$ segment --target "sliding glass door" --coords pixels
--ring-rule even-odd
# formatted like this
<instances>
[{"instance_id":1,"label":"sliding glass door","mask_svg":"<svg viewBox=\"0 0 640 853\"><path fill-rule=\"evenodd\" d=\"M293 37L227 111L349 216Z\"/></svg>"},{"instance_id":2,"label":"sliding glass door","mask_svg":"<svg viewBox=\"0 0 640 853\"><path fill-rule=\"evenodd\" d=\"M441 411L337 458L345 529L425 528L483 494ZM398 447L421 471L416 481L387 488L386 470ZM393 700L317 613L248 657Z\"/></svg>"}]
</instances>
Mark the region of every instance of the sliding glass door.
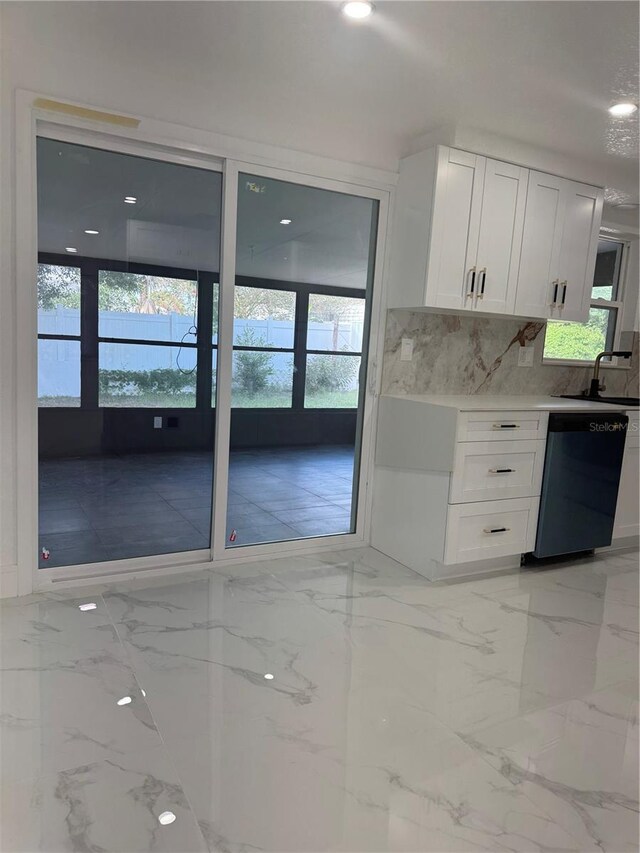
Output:
<instances>
[{"instance_id":1,"label":"sliding glass door","mask_svg":"<svg viewBox=\"0 0 640 853\"><path fill-rule=\"evenodd\" d=\"M223 172L42 137L38 139L38 317L39 567L48 569L180 554L180 562L219 559L236 547L355 533L358 508L367 363L379 208L378 199L247 173L238 178L234 161L223 199L229 227L222 259ZM224 309L220 302L220 275L224 276ZM221 376L218 388L218 350L221 345Z\"/></svg>"},{"instance_id":2,"label":"sliding glass door","mask_svg":"<svg viewBox=\"0 0 640 853\"><path fill-rule=\"evenodd\" d=\"M37 148L38 184L38 250L39 543L40 567L65 566L198 550L208 553L211 533L212 455L215 432L215 393L222 182L221 173L41 138Z\"/></svg>"},{"instance_id":3,"label":"sliding glass door","mask_svg":"<svg viewBox=\"0 0 640 853\"><path fill-rule=\"evenodd\" d=\"M354 532L358 497L357 492L378 207L375 200L249 174L240 174L238 183L229 464L226 530L226 548Z\"/></svg>"}]
</instances>

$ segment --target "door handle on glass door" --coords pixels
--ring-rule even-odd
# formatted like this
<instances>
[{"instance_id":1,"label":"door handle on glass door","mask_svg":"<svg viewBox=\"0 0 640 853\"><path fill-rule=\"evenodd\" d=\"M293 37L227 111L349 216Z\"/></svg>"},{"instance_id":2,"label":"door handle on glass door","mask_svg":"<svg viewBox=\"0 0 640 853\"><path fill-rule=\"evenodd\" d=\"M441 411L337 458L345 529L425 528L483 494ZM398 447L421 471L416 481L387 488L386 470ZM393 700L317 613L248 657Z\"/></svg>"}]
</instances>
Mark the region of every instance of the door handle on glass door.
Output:
<instances>
[{"instance_id":1,"label":"door handle on glass door","mask_svg":"<svg viewBox=\"0 0 640 853\"><path fill-rule=\"evenodd\" d=\"M558 291L559 283L559 279L557 279L552 282L553 288L554 286L553 294L553 298L550 304L553 306L557 304Z\"/></svg>"}]
</instances>

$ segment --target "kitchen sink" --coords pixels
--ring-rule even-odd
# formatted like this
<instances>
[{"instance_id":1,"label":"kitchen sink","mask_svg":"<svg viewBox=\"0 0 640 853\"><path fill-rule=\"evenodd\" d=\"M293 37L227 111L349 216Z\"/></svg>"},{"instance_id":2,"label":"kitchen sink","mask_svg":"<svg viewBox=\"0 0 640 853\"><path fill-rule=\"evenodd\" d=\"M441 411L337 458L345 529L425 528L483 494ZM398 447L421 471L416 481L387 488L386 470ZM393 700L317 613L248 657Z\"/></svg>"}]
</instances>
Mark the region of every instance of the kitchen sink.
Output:
<instances>
[{"instance_id":1,"label":"kitchen sink","mask_svg":"<svg viewBox=\"0 0 640 853\"><path fill-rule=\"evenodd\" d=\"M560 395L562 398L580 400L586 402L604 403L622 406L627 406L631 408L640 407L640 398L630 397L598 396L572 395Z\"/></svg>"}]
</instances>

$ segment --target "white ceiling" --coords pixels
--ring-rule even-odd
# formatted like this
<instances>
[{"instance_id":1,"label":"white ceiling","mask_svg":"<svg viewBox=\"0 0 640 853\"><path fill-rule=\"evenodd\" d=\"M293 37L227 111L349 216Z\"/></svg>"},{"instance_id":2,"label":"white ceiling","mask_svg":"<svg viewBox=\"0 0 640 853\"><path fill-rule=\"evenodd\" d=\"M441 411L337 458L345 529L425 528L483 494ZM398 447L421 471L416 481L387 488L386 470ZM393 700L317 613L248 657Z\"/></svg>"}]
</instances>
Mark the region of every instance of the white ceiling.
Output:
<instances>
[{"instance_id":1,"label":"white ceiling","mask_svg":"<svg viewBox=\"0 0 640 853\"><path fill-rule=\"evenodd\" d=\"M266 2L44 2L2 3L6 38L5 59L17 84L65 97L341 159L393 169L416 137L441 126L462 124L570 155L593 166L614 192L637 195L637 121L610 119L606 108L614 98L638 98L638 5L634 2L378 2L375 15L365 23L350 22L340 15L338 2Z\"/></svg>"},{"instance_id":2,"label":"white ceiling","mask_svg":"<svg viewBox=\"0 0 640 853\"><path fill-rule=\"evenodd\" d=\"M38 177L38 242L40 251L65 255L68 247L75 248L80 256L194 269L219 271L221 186L221 173L39 138L37 153ZM374 203L367 199L249 175L239 175L236 267L238 275L359 288L366 287L371 232L375 213ZM125 196L135 196L136 204L124 203ZM98 230L98 235L86 235L85 229ZM290 224L282 225L281 219L291 219Z\"/></svg>"}]
</instances>

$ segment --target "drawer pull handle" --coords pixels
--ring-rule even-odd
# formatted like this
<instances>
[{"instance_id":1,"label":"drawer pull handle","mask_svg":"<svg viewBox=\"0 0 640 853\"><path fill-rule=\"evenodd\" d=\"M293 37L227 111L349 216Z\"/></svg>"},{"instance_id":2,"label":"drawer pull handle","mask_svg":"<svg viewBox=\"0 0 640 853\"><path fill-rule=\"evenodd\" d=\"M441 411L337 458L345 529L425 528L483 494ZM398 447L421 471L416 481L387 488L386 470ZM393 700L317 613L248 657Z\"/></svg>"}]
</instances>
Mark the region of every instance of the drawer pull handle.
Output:
<instances>
[{"instance_id":1,"label":"drawer pull handle","mask_svg":"<svg viewBox=\"0 0 640 853\"><path fill-rule=\"evenodd\" d=\"M520 428L520 425L515 423L493 423L493 429L515 429Z\"/></svg>"},{"instance_id":2,"label":"drawer pull handle","mask_svg":"<svg viewBox=\"0 0 640 853\"><path fill-rule=\"evenodd\" d=\"M511 473L515 473L515 469L509 468L492 468L494 469L489 469L489 473L496 474Z\"/></svg>"},{"instance_id":3,"label":"drawer pull handle","mask_svg":"<svg viewBox=\"0 0 640 853\"><path fill-rule=\"evenodd\" d=\"M494 534L499 533L508 532L510 529L506 527L500 527L498 528L484 528L484 532L488 534Z\"/></svg>"}]
</instances>

